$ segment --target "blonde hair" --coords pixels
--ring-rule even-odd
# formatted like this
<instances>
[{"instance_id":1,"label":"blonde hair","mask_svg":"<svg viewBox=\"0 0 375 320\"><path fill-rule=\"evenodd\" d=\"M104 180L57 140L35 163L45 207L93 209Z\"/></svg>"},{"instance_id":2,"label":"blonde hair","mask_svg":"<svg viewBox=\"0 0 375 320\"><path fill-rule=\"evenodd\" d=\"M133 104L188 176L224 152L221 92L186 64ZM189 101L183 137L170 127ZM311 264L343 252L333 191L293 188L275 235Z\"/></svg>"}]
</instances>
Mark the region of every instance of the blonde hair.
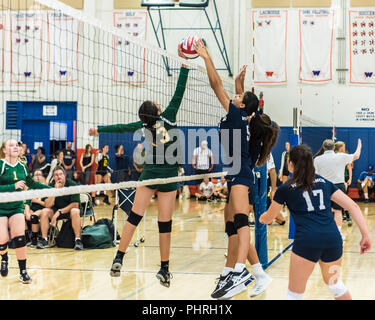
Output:
<instances>
[{"instance_id":1,"label":"blonde hair","mask_svg":"<svg viewBox=\"0 0 375 320\"><path fill-rule=\"evenodd\" d=\"M335 144L334 152L337 153L344 145L345 147L345 143L342 141L337 141Z\"/></svg>"},{"instance_id":2,"label":"blonde hair","mask_svg":"<svg viewBox=\"0 0 375 320\"><path fill-rule=\"evenodd\" d=\"M2 142L0 149L0 159L4 159L5 158L5 154L3 150L5 147L8 140L6 140Z\"/></svg>"}]
</instances>

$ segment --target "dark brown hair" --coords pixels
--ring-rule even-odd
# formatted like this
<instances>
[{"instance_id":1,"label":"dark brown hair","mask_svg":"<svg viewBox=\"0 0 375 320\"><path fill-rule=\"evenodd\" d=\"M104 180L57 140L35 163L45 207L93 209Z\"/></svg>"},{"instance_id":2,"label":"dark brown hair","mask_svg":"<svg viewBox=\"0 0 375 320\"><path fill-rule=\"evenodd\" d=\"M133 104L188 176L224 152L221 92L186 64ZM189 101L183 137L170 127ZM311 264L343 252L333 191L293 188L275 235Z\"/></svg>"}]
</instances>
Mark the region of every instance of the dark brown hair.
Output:
<instances>
[{"instance_id":1,"label":"dark brown hair","mask_svg":"<svg viewBox=\"0 0 375 320\"><path fill-rule=\"evenodd\" d=\"M91 146L91 155L92 153L92 148L91 144L87 144L85 147L85 151L84 154L88 154L88 150Z\"/></svg>"},{"instance_id":2,"label":"dark brown hair","mask_svg":"<svg viewBox=\"0 0 375 320\"><path fill-rule=\"evenodd\" d=\"M256 166L262 166L266 162L269 155L272 149L276 142L278 135L279 131L279 127L277 123L271 120L271 118L266 114L256 114L250 122L250 152L252 155L252 161L256 160ZM255 160L254 157L254 152L255 154Z\"/></svg>"},{"instance_id":3,"label":"dark brown hair","mask_svg":"<svg viewBox=\"0 0 375 320\"><path fill-rule=\"evenodd\" d=\"M315 177L315 169L313 163L312 150L306 145L302 144L297 146L292 147L290 151L290 162L292 162L294 166L294 171L291 179L291 183L295 184L300 187L305 191L312 192L312 188L314 183Z\"/></svg>"}]
</instances>

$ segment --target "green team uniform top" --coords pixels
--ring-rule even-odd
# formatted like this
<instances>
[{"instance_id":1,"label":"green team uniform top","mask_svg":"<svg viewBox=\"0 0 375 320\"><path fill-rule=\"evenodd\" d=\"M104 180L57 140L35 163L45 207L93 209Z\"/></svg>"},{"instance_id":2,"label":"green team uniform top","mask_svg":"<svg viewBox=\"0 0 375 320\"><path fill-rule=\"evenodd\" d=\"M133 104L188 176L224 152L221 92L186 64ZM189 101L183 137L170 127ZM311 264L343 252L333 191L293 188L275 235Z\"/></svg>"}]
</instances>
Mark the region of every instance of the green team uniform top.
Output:
<instances>
[{"instance_id":1,"label":"green team uniform top","mask_svg":"<svg viewBox=\"0 0 375 320\"><path fill-rule=\"evenodd\" d=\"M0 159L0 192L6 192L23 191L19 189L15 190L15 184L19 181L25 181L25 183L29 189L45 189L50 187L35 181L31 178L28 167L26 165L19 161L14 165L10 164L3 159ZM15 202L0 203L0 216L10 216L17 213L24 213L24 201L17 201Z\"/></svg>"},{"instance_id":2,"label":"green team uniform top","mask_svg":"<svg viewBox=\"0 0 375 320\"><path fill-rule=\"evenodd\" d=\"M166 152L170 146L178 140L177 135L173 135L172 139L168 132L172 129L177 129L176 118L177 113L181 104L184 93L185 92L189 69L181 67L179 76L175 92L170 102L165 110L161 114L155 125L156 135L155 143L152 142L153 147L152 152L146 154L144 169L140 177L141 182L143 180L159 178L166 178L178 176L178 162L173 161L179 146L177 142L176 147L173 151L172 161L168 161ZM143 128L142 121L137 121L129 124L121 124L105 126L98 126L98 133L110 133L135 132ZM149 188L157 189L162 192L169 192L177 189L177 183L172 183L170 184L149 186ZM163 148L159 147L163 144Z\"/></svg>"},{"instance_id":3,"label":"green team uniform top","mask_svg":"<svg viewBox=\"0 0 375 320\"><path fill-rule=\"evenodd\" d=\"M69 195L59 196L55 198L55 202L53 206L53 207L57 209L61 209L66 207L70 204L74 202L78 203L80 208L80 194L71 194ZM68 187L77 186L76 182L66 177L66 181L64 187ZM51 187L55 185L55 181L54 180L50 183Z\"/></svg>"}]
</instances>

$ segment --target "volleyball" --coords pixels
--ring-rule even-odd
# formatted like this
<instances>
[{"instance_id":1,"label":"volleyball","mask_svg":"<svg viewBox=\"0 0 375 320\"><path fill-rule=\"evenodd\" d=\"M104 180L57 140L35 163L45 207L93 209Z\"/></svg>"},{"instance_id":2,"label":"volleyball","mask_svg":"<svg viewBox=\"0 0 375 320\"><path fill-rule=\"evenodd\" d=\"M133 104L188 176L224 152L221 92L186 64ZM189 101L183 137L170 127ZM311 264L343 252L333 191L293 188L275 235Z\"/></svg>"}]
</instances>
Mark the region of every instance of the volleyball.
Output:
<instances>
[{"instance_id":1,"label":"volleyball","mask_svg":"<svg viewBox=\"0 0 375 320\"><path fill-rule=\"evenodd\" d=\"M198 55L194 48L194 45L200 38L196 36L190 36L186 38L181 40L180 45L181 43L181 49L183 54L189 59L194 59L198 57Z\"/></svg>"}]
</instances>

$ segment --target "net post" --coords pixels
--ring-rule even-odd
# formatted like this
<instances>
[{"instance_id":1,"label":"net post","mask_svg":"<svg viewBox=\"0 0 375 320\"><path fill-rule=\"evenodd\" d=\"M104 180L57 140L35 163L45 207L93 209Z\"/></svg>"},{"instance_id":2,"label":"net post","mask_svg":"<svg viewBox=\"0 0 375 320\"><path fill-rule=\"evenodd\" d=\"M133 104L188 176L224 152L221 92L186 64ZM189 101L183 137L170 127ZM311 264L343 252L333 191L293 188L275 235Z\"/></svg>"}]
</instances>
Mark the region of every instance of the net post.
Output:
<instances>
[{"instance_id":1,"label":"net post","mask_svg":"<svg viewBox=\"0 0 375 320\"><path fill-rule=\"evenodd\" d=\"M260 216L267 210L267 166L263 165L262 167L255 167L254 171L255 175L254 176L255 180L254 187L254 208L255 230L255 248L258 254L259 260L264 268L268 263L268 256L267 233L267 225L259 223Z\"/></svg>"},{"instance_id":2,"label":"net post","mask_svg":"<svg viewBox=\"0 0 375 320\"><path fill-rule=\"evenodd\" d=\"M115 198L115 202L114 217L114 244L116 247L117 243L117 227L118 217L117 212L119 204L118 191L116 188Z\"/></svg>"},{"instance_id":3,"label":"net post","mask_svg":"<svg viewBox=\"0 0 375 320\"><path fill-rule=\"evenodd\" d=\"M294 239L295 235L295 226L294 221L290 213L289 218L289 233L288 238L290 239ZM297 130L297 133L293 134L290 135L290 147L296 146L299 145L299 135Z\"/></svg>"}]
</instances>

